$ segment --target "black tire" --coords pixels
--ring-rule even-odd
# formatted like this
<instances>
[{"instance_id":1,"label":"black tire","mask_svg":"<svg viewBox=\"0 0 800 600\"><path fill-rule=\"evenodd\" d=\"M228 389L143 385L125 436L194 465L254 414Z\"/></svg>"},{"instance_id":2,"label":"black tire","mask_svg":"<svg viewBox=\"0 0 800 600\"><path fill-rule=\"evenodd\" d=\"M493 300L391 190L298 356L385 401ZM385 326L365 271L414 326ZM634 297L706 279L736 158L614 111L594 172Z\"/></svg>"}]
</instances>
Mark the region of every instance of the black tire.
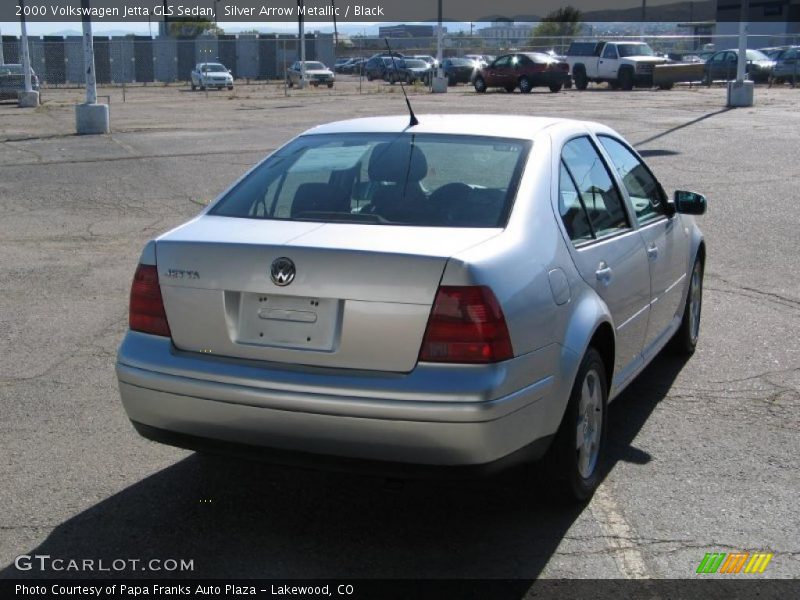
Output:
<instances>
[{"instance_id":1,"label":"black tire","mask_svg":"<svg viewBox=\"0 0 800 600\"><path fill-rule=\"evenodd\" d=\"M588 85L588 79L584 69L578 69L573 76L574 82L576 89L582 91L587 89Z\"/></svg>"},{"instance_id":2,"label":"black tire","mask_svg":"<svg viewBox=\"0 0 800 600\"><path fill-rule=\"evenodd\" d=\"M231 85L226 88L230 91L231 91L235 88L233 87L235 86Z\"/></svg>"},{"instance_id":3,"label":"black tire","mask_svg":"<svg viewBox=\"0 0 800 600\"><path fill-rule=\"evenodd\" d=\"M693 266L689 282L689 288L680 327L670 341L670 348L673 353L690 357L695 351L699 335L700 321L702 306L702 294L704 267L701 257L697 257Z\"/></svg>"},{"instance_id":4,"label":"black tire","mask_svg":"<svg viewBox=\"0 0 800 600\"><path fill-rule=\"evenodd\" d=\"M334 83L330 82L332 83L328 83L327 86L330 90L331 89L334 87Z\"/></svg>"},{"instance_id":5,"label":"black tire","mask_svg":"<svg viewBox=\"0 0 800 600\"><path fill-rule=\"evenodd\" d=\"M704 74L702 83L707 86L711 86L713 82L710 72L709 72L704 73Z\"/></svg>"},{"instance_id":6,"label":"black tire","mask_svg":"<svg viewBox=\"0 0 800 600\"><path fill-rule=\"evenodd\" d=\"M405 83L408 85L410 85L413 83L413 79L411 75L406 75Z\"/></svg>"},{"instance_id":7,"label":"black tire","mask_svg":"<svg viewBox=\"0 0 800 600\"><path fill-rule=\"evenodd\" d=\"M486 83L482 76L477 76L475 79L473 84L476 92L481 93L485 93L487 89Z\"/></svg>"},{"instance_id":8,"label":"black tire","mask_svg":"<svg viewBox=\"0 0 800 600\"><path fill-rule=\"evenodd\" d=\"M196 91L197 87L193 82L191 85L191 89L192 91Z\"/></svg>"},{"instance_id":9,"label":"black tire","mask_svg":"<svg viewBox=\"0 0 800 600\"><path fill-rule=\"evenodd\" d=\"M620 69L618 76L619 85L622 90L626 91L630 91L634 88L633 72L628 68Z\"/></svg>"},{"instance_id":10,"label":"black tire","mask_svg":"<svg viewBox=\"0 0 800 600\"><path fill-rule=\"evenodd\" d=\"M518 85L521 93L526 94L530 93L533 88L532 82L530 80L527 76L521 76L518 82Z\"/></svg>"},{"instance_id":11,"label":"black tire","mask_svg":"<svg viewBox=\"0 0 800 600\"><path fill-rule=\"evenodd\" d=\"M289 78L287 78L286 82L288 87L291 88L294 86L293 81Z\"/></svg>"},{"instance_id":12,"label":"black tire","mask_svg":"<svg viewBox=\"0 0 800 600\"><path fill-rule=\"evenodd\" d=\"M605 365L598 351L590 347L584 356L578 371L561 424L544 460L545 475L554 485L554 490L559 497L582 503L590 499L602 479L607 431L607 388ZM595 450L581 454L587 444ZM598 426L600 430L596 436Z\"/></svg>"},{"instance_id":13,"label":"black tire","mask_svg":"<svg viewBox=\"0 0 800 600\"><path fill-rule=\"evenodd\" d=\"M552 93L556 93L560 92L562 88L562 84L552 84L548 87Z\"/></svg>"},{"instance_id":14,"label":"black tire","mask_svg":"<svg viewBox=\"0 0 800 600\"><path fill-rule=\"evenodd\" d=\"M201 91L205 91L206 90L206 86L202 84L199 86Z\"/></svg>"},{"instance_id":15,"label":"black tire","mask_svg":"<svg viewBox=\"0 0 800 600\"><path fill-rule=\"evenodd\" d=\"M451 76L449 76L448 79L448 85L449 87L453 87L457 85L457 82L455 78Z\"/></svg>"},{"instance_id":16,"label":"black tire","mask_svg":"<svg viewBox=\"0 0 800 600\"><path fill-rule=\"evenodd\" d=\"M663 83L657 87L661 90L667 91L673 89L674 85L674 83Z\"/></svg>"},{"instance_id":17,"label":"black tire","mask_svg":"<svg viewBox=\"0 0 800 600\"><path fill-rule=\"evenodd\" d=\"M620 85L618 81L614 80L610 81L608 81L609 88L613 90L618 90L620 89Z\"/></svg>"}]
</instances>

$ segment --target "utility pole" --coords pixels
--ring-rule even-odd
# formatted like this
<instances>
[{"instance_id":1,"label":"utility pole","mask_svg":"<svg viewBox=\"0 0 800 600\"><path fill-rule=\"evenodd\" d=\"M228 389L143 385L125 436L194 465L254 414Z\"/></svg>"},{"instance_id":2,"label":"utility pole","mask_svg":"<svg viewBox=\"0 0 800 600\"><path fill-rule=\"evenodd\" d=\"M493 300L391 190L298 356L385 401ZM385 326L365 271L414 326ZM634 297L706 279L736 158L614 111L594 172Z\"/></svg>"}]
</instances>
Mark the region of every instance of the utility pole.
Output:
<instances>
[{"instance_id":1,"label":"utility pole","mask_svg":"<svg viewBox=\"0 0 800 600\"><path fill-rule=\"evenodd\" d=\"M4 56L2 38L2 33L0 29L0 65L4 65Z\"/></svg>"},{"instance_id":2,"label":"utility pole","mask_svg":"<svg viewBox=\"0 0 800 600\"><path fill-rule=\"evenodd\" d=\"M39 107L39 92L32 90L32 83L30 59L26 22L24 11L25 7L25 0L20 0L21 14L20 18L21 32L21 59L24 76L24 80L25 90L18 93L18 106L24 108Z\"/></svg>"},{"instance_id":3,"label":"utility pole","mask_svg":"<svg viewBox=\"0 0 800 600\"><path fill-rule=\"evenodd\" d=\"M109 133L109 114L107 105L97 103L96 79L91 20L89 14L90 0L80 0L83 11L82 23L85 79L86 83L86 103L76 105L76 129L78 134L98 134Z\"/></svg>"}]
</instances>

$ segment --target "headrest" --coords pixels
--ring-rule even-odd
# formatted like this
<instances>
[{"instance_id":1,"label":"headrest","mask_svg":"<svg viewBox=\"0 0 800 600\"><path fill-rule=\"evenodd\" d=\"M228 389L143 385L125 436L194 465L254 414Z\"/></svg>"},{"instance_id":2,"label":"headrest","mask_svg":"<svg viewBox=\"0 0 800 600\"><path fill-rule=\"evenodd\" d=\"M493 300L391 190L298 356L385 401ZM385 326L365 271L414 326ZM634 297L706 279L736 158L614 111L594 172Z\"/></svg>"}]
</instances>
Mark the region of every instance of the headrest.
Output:
<instances>
[{"instance_id":1,"label":"headrest","mask_svg":"<svg viewBox=\"0 0 800 600\"><path fill-rule=\"evenodd\" d=\"M387 142L376 145L370 157L368 171L370 180L375 181L398 183L405 182L419 182L427 175L428 167L426 157L419 148L408 143L396 141L398 142Z\"/></svg>"},{"instance_id":2,"label":"headrest","mask_svg":"<svg viewBox=\"0 0 800 600\"><path fill-rule=\"evenodd\" d=\"M350 200L349 195L343 188L327 183L304 183L299 186L295 194L291 208L291 216L294 217L304 212L350 212Z\"/></svg>"}]
</instances>

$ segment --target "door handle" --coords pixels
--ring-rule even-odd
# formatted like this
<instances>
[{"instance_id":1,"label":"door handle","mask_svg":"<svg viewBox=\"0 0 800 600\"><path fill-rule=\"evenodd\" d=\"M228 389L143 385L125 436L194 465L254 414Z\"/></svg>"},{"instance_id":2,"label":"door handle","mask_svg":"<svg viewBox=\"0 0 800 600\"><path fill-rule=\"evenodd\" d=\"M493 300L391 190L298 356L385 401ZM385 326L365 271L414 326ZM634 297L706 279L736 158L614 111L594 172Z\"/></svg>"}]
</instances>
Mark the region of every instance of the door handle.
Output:
<instances>
[{"instance_id":1,"label":"door handle","mask_svg":"<svg viewBox=\"0 0 800 600\"><path fill-rule=\"evenodd\" d=\"M610 283L612 276L613 272L611 268L603 261L598 267L596 274L597 280L606 285Z\"/></svg>"},{"instance_id":2,"label":"door handle","mask_svg":"<svg viewBox=\"0 0 800 600\"><path fill-rule=\"evenodd\" d=\"M658 257L658 248L654 243L647 248L647 254L649 259L654 260Z\"/></svg>"}]
</instances>

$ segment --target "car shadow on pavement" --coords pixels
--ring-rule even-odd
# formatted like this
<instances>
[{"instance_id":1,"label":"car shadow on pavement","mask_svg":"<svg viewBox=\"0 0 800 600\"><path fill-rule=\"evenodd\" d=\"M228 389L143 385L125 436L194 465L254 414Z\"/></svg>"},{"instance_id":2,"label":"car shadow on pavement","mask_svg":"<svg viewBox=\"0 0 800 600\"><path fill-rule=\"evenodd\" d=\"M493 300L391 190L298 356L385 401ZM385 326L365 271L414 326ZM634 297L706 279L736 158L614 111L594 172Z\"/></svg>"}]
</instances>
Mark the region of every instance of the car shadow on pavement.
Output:
<instances>
[{"instance_id":1,"label":"car shadow on pavement","mask_svg":"<svg viewBox=\"0 0 800 600\"><path fill-rule=\"evenodd\" d=\"M548 495L524 486L513 476L471 481L389 481L379 478L300 470L193 454L127 488L58 525L40 545L27 553L72 559L102 559L108 567L114 559L192 559L194 571L179 573L126 571L97 573L18 571L13 564L0 571L0 577L96 577L343 578L497 578L534 579L540 574L585 507L555 503ZM611 407L609 414L609 468L621 460L646 463L650 457L631 446L636 435L668 390L684 363L667 357L658 360Z\"/></svg>"}]
</instances>

